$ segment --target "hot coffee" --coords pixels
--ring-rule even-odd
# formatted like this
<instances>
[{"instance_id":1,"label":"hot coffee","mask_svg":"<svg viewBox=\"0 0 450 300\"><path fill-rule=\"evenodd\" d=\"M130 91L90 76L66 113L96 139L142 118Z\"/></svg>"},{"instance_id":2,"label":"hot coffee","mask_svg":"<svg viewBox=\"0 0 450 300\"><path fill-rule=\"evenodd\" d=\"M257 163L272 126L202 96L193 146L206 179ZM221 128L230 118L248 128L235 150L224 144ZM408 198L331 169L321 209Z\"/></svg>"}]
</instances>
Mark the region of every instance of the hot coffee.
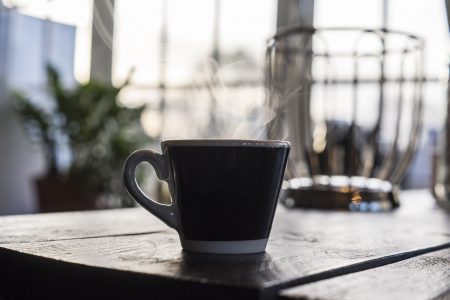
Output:
<instances>
[{"instance_id":1,"label":"hot coffee","mask_svg":"<svg viewBox=\"0 0 450 300\"><path fill-rule=\"evenodd\" d=\"M125 165L124 181L129 193L144 207L178 231L184 249L198 252L215 253L251 253L264 251L270 231L290 147L289 143L280 141L209 140L179 140L162 142L163 156L149 150L140 150L132 154ZM153 165L159 178L168 182L172 200L172 205L163 205L155 202L142 193L137 185L134 174L136 166L142 162L148 162Z\"/></svg>"}]
</instances>

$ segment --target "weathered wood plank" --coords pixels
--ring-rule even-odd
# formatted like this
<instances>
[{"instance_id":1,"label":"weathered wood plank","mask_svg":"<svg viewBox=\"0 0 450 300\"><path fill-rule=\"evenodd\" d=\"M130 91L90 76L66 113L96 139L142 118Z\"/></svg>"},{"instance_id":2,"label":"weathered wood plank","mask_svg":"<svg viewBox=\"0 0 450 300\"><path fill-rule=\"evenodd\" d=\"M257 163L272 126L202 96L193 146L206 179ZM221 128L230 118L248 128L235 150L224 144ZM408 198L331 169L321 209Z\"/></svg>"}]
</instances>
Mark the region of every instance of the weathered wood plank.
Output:
<instances>
[{"instance_id":1,"label":"weathered wood plank","mask_svg":"<svg viewBox=\"0 0 450 300\"><path fill-rule=\"evenodd\" d=\"M57 213L12 216L0 217L0 245L10 243L23 243L39 241L68 239L85 238L100 236L120 235L146 233L164 230L168 228L162 222L152 216L141 207L135 208L118 209L97 211Z\"/></svg>"},{"instance_id":2,"label":"weathered wood plank","mask_svg":"<svg viewBox=\"0 0 450 300\"><path fill-rule=\"evenodd\" d=\"M168 277L148 275L144 276L138 273L92 267L55 260L51 260L31 255L26 255L0 247L0 258L5 256L9 259L0 259L0 299L4 300L13 299L140 299L255 299L260 298L258 290L245 288L236 286L212 285L207 282L200 284Z\"/></svg>"},{"instance_id":3,"label":"weathered wood plank","mask_svg":"<svg viewBox=\"0 0 450 300\"><path fill-rule=\"evenodd\" d=\"M130 270L134 277L151 278L149 285L153 282L182 282L197 286L213 285L217 287L226 287L259 294L265 287L275 291L279 285L296 279L390 255L450 242L450 217L436 208L429 194L421 192L403 194L404 203L397 212L376 214L290 210L279 207L266 254L231 256L197 255L182 252L176 232L167 228L148 213L140 209L84 213L55 214L42 216L9 217L7 221L0 217L0 248L13 250L17 253L28 254L26 261L39 261L42 268L59 265L60 278L64 278L65 264L69 270L73 264L85 266L84 270L95 269L110 270L115 274ZM21 254L12 262L9 257L0 254L0 263L16 264L16 268L24 267ZM51 217L47 223L44 217ZM52 232L56 228L61 231Z\"/></svg>"},{"instance_id":4,"label":"weathered wood plank","mask_svg":"<svg viewBox=\"0 0 450 300\"><path fill-rule=\"evenodd\" d=\"M178 243L178 236L173 232L168 231L134 236L121 236L55 241L18 244L21 253L36 254L40 257L44 258L90 266L126 271L130 271L164 277L168 277L201 283L207 281L215 284L236 285L244 287L261 288L295 278L306 276L331 269L342 267L351 263L367 261L359 258L349 259L337 259L334 255L330 257L327 252L318 252L316 247L302 250L303 258L293 261L285 258L293 255L288 243L285 247L276 247L265 253L252 255L237 255L229 256L194 254L182 251ZM5 248L14 249L14 244L8 244Z\"/></svg>"},{"instance_id":5,"label":"weathered wood plank","mask_svg":"<svg viewBox=\"0 0 450 300\"><path fill-rule=\"evenodd\" d=\"M418 299L422 300L429 299L443 298L450 295L450 250L448 249L427 254L382 267L317 282L290 289L282 292L281 298L286 299L367 299L367 300L374 299L407 299L411 300Z\"/></svg>"}]
</instances>

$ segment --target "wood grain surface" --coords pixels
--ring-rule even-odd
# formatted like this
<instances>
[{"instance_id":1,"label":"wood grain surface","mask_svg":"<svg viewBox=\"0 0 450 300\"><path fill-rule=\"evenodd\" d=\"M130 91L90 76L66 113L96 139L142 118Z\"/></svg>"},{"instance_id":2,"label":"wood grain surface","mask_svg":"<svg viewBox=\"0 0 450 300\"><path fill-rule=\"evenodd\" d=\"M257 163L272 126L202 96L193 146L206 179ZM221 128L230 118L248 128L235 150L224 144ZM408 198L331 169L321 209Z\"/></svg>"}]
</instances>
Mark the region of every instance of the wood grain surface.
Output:
<instances>
[{"instance_id":1,"label":"wood grain surface","mask_svg":"<svg viewBox=\"0 0 450 300\"><path fill-rule=\"evenodd\" d=\"M450 296L450 249L430 253L378 268L368 270L317 282L290 289L282 292L282 298L293 299L372 299L376 300L381 299L406 299L411 300L418 299L437 299Z\"/></svg>"},{"instance_id":2,"label":"wood grain surface","mask_svg":"<svg viewBox=\"0 0 450 300\"><path fill-rule=\"evenodd\" d=\"M167 226L144 210L140 208L125 208L109 210L76 212L54 213L0 217L0 245L11 243L29 243L33 242L70 239L86 238L102 236L121 235L155 232L167 229Z\"/></svg>"},{"instance_id":3,"label":"wood grain surface","mask_svg":"<svg viewBox=\"0 0 450 300\"><path fill-rule=\"evenodd\" d=\"M202 255L183 252L180 247L177 234L141 208L91 212L46 214L41 215L0 217L0 275L9 280L0 280L0 292L6 288L14 293L14 287L21 282L38 295L48 298L71 295L84 296L107 296L120 299L123 293L133 293L138 298L186 298L188 294L197 298L275 298L281 290L283 297L304 298L333 298L338 294L325 294L313 293L314 288L304 291L300 289L315 285L308 283L316 281L320 284L350 276L360 276L371 270L386 270L403 262L412 261L431 255L441 255L441 264L448 262L447 251L436 251L450 246L450 217L436 207L429 194L420 190L402 194L402 207L394 212L378 214L293 210L279 206L266 253L252 255ZM403 283L398 289L409 289L408 278L400 279ZM419 294L426 298L430 295L438 295L442 288L438 288L432 293ZM441 272L431 279L437 281L445 275ZM41 290L49 285L57 288ZM298 288L288 289L302 284L308 284ZM433 276L432 272L425 271L428 276ZM358 294L349 294L351 299ZM83 285L71 283L81 281ZM117 288L111 290L111 284Z\"/></svg>"}]
</instances>

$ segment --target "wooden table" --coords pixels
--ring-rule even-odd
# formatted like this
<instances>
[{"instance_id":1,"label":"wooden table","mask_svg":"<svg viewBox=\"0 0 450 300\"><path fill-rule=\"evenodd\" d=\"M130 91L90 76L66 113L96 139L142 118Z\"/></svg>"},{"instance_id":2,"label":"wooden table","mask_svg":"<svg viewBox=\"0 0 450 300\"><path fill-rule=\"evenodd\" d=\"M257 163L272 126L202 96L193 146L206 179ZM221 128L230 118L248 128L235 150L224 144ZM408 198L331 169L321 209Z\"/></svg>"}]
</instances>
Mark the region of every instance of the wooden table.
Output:
<instances>
[{"instance_id":1,"label":"wooden table","mask_svg":"<svg viewBox=\"0 0 450 300\"><path fill-rule=\"evenodd\" d=\"M201 299L276 298L295 299L450 299L450 216L436 207L430 195L424 191L403 192L401 209L388 213L360 213L290 210L279 206L266 253L250 255L202 255L183 252L179 244L177 234L141 208L83 212L0 217L0 299L35 298L77 299L84 298L111 299Z\"/></svg>"}]
</instances>

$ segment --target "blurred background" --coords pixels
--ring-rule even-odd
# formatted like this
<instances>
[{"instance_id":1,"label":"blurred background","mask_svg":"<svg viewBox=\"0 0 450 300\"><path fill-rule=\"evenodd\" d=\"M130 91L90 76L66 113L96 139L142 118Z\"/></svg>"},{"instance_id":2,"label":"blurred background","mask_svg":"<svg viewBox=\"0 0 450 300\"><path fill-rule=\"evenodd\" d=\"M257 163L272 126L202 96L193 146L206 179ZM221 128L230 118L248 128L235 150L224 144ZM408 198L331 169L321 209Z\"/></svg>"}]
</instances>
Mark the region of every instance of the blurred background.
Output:
<instances>
[{"instance_id":1,"label":"blurred background","mask_svg":"<svg viewBox=\"0 0 450 300\"><path fill-rule=\"evenodd\" d=\"M258 0L237 1L189 0L124 1L120 0L1 0L0 5L0 215L10 214L133 206L134 202L124 193L120 179L121 167L126 156L137 148L145 147L159 150L160 140L183 138L264 138L267 120L264 114L265 93L264 82L264 68L267 40L280 29L291 26L388 28L406 31L424 38L426 44L423 94L424 104L424 119L423 134L417 154L402 184L403 188L426 188L430 186L433 160L437 145L437 138L446 118L446 91L448 71L448 27L444 1L408 0ZM162 193L153 173L143 175L145 190L151 193Z\"/></svg>"}]
</instances>

